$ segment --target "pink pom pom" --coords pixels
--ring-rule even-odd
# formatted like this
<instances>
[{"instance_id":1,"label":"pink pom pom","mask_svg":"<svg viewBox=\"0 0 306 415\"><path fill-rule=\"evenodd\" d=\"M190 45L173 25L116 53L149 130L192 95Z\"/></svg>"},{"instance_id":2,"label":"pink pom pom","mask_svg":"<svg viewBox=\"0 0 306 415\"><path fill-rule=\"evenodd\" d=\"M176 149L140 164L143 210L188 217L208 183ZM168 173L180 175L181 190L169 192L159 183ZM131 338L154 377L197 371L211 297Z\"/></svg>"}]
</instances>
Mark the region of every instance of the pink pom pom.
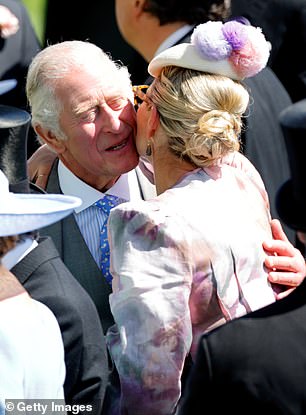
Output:
<instances>
[{"instance_id":1,"label":"pink pom pom","mask_svg":"<svg viewBox=\"0 0 306 415\"><path fill-rule=\"evenodd\" d=\"M256 28L251 26L245 26L248 32L248 39L245 45L239 50L233 50L229 60L234 67L236 71L242 78L254 76L263 69L266 65L269 58L270 47L270 43L266 41L265 37L262 33L260 28Z\"/></svg>"}]
</instances>

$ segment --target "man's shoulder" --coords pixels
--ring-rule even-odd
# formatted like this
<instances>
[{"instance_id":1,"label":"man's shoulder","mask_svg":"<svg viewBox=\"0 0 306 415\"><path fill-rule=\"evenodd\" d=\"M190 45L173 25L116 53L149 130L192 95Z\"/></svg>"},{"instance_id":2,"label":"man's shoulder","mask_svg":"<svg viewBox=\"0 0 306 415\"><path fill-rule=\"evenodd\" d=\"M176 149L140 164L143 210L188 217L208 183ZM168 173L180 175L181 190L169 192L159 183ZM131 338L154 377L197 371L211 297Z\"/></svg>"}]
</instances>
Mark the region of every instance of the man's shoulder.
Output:
<instances>
[{"instance_id":1,"label":"man's shoulder","mask_svg":"<svg viewBox=\"0 0 306 415\"><path fill-rule=\"evenodd\" d=\"M43 300L43 298L55 299L57 303L62 298L66 304L70 304L77 309L82 308L82 304L91 306L92 302L88 294L72 274L60 257L53 242L50 237L42 237L39 241L38 246L19 262L12 270L20 281L28 273L26 281L21 281L32 296L38 300Z\"/></svg>"}]
</instances>

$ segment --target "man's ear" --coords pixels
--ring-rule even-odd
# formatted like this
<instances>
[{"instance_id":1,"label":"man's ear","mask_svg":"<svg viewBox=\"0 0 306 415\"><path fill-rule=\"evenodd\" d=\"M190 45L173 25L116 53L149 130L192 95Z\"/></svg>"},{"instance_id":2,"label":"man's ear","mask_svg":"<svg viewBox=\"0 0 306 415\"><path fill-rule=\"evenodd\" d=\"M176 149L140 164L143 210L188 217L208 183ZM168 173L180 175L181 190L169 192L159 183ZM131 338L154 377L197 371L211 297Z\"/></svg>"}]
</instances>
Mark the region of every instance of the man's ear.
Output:
<instances>
[{"instance_id":1,"label":"man's ear","mask_svg":"<svg viewBox=\"0 0 306 415\"><path fill-rule=\"evenodd\" d=\"M142 15L143 11L144 13L143 9L144 5L146 2L146 0L133 0L134 2L134 15L137 19L138 18Z\"/></svg>"},{"instance_id":2,"label":"man's ear","mask_svg":"<svg viewBox=\"0 0 306 415\"><path fill-rule=\"evenodd\" d=\"M51 148L58 154L60 154L64 152L66 148L65 143L65 141L63 140L58 139L50 130L45 129L40 125L39 124L34 126L34 129L37 135Z\"/></svg>"},{"instance_id":3,"label":"man's ear","mask_svg":"<svg viewBox=\"0 0 306 415\"><path fill-rule=\"evenodd\" d=\"M159 114L155 106L153 105L149 107L148 110L150 113L148 121L148 135L149 137L153 137L160 123L159 116Z\"/></svg>"}]
</instances>

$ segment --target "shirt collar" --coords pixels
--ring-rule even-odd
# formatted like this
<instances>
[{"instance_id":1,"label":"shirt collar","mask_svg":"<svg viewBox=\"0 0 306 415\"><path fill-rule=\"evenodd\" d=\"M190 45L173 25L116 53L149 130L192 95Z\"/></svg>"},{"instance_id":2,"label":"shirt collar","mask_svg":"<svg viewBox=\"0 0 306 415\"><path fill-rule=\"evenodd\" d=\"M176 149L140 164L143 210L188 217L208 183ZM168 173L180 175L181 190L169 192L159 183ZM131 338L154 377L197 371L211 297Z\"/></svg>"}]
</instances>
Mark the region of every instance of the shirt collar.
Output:
<instances>
[{"instance_id":1,"label":"shirt collar","mask_svg":"<svg viewBox=\"0 0 306 415\"><path fill-rule=\"evenodd\" d=\"M95 203L99 199L103 198L104 193L97 190L84 182L76 176L59 160L58 169L59 182L61 190L64 194L81 198L82 202L81 206L76 208L74 212L79 213ZM119 197L128 201L132 198L141 198L139 189L139 185L135 186L135 181L137 181L135 170L121 175L117 181L106 193Z\"/></svg>"},{"instance_id":2,"label":"shirt collar","mask_svg":"<svg viewBox=\"0 0 306 415\"><path fill-rule=\"evenodd\" d=\"M3 257L1 261L4 266L9 270L10 270L18 263L35 248L39 245L38 244L36 240L34 240L30 237L25 237L25 238L17 243L15 247L6 253Z\"/></svg>"},{"instance_id":3,"label":"shirt collar","mask_svg":"<svg viewBox=\"0 0 306 415\"><path fill-rule=\"evenodd\" d=\"M184 25L184 26L177 30L164 40L155 53L154 57L163 51L173 46L189 32L193 29L194 25Z\"/></svg>"}]
</instances>

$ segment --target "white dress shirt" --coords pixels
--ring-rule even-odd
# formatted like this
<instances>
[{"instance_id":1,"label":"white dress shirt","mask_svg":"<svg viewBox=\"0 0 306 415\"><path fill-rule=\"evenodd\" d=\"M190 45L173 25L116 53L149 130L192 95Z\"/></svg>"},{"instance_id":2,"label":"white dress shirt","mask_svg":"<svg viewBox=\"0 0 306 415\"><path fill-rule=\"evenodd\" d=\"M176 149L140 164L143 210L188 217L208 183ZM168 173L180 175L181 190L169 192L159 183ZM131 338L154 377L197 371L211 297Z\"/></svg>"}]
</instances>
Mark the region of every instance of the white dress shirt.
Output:
<instances>
[{"instance_id":1,"label":"white dress shirt","mask_svg":"<svg viewBox=\"0 0 306 415\"><path fill-rule=\"evenodd\" d=\"M64 399L63 385L65 376L64 350L59 326L52 312L43 304L31 298L25 293L0 301L0 365L1 369L0 384L0 405L4 406L5 399Z\"/></svg>"},{"instance_id":2,"label":"white dress shirt","mask_svg":"<svg viewBox=\"0 0 306 415\"><path fill-rule=\"evenodd\" d=\"M81 206L75 209L74 216L87 246L95 261L99 267L101 257L100 244L100 231L105 221L108 219L105 213L94 205L99 199L103 198L104 194L84 182L77 177L59 160L58 170L59 182L61 190L64 194L81 198L82 202ZM135 170L133 170L120 176L116 183L105 193L130 201L142 200Z\"/></svg>"},{"instance_id":3,"label":"white dress shirt","mask_svg":"<svg viewBox=\"0 0 306 415\"><path fill-rule=\"evenodd\" d=\"M9 251L3 256L1 261L4 266L9 270L10 270L35 248L36 248L38 244L37 241L29 237L28 237L23 240L17 243L15 247Z\"/></svg>"},{"instance_id":4,"label":"white dress shirt","mask_svg":"<svg viewBox=\"0 0 306 415\"><path fill-rule=\"evenodd\" d=\"M156 51L154 56L158 55L160 53L168 48L172 47L174 45L181 39L189 32L191 31L194 26L192 25L185 25L173 33L163 41Z\"/></svg>"}]
</instances>

